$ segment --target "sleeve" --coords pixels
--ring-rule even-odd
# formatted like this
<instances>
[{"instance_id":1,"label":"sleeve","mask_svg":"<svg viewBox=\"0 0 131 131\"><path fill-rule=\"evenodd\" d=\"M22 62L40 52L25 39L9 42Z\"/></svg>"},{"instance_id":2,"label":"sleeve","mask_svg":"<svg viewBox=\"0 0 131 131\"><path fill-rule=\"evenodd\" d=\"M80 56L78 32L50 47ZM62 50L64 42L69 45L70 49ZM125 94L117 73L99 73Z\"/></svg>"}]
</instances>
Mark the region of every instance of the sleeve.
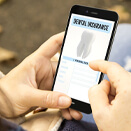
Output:
<instances>
[{"instance_id":1,"label":"sleeve","mask_svg":"<svg viewBox=\"0 0 131 131\"><path fill-rule=\"evenodd\" d=\"M0 118L0 131L25 131L22 127L18 125L3 118Z\"/></svg>"}]
</instances>

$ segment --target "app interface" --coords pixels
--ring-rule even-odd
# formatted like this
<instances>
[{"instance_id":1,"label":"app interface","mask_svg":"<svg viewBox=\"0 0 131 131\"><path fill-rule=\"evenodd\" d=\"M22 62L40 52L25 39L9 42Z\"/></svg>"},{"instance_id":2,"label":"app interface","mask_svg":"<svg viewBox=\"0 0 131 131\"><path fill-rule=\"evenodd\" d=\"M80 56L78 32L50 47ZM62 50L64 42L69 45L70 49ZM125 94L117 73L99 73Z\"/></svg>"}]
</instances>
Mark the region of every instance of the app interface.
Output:
<instances>
[{"instance_id":1,"label":"app interface","mask_svg":"<svg viewBox=\"0 0 131 131\"><path fill-rule=\"evenodd\" d=\"M54 86L54 91L58 91L66 94L72 98L81 101L88 103L89 103L88 94L88 92L89 88L98 83L100 76L101 73L97 71L93 71L89 66L88 63L93 60L102 59L104 60L106 55L110 39L114 24L114 21L104 20L102 19L85 16L73 14L72 13L68 28L62 53L59 68L57 73L56 80Z\"/></svg>"}]
</instances>

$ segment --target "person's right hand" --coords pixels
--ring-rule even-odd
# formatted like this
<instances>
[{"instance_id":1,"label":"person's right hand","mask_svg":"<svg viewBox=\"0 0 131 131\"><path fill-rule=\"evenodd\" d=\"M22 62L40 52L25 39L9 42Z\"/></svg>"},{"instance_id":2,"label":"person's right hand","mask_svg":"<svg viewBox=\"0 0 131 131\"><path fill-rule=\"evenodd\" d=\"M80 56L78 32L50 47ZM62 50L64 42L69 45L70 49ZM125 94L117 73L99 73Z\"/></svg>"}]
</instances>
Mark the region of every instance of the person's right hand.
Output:
<instances>
[{"instance_id":1,"label":"person's right hand","mask_svg":"<svg viewBox=\"0 0 131 131\"><path fill-rule=\"evenodd\" d=\"M105 80L104 80L99 84L91 88L90 89L88 93L94 119L100 131L131 131L131 73L126 71L126 70L116 63L112 62L109 62L101 60L96 60L98 61L93 61L89 63L89 65L93 70L102 72L108 75L109 81Z\"/></svg>"},{"instance_id":2,"label":"person's right hand","mask_svg":"<svg viewBox=\"0 0 131 131\"><path fill-rule=\"evenodd\" d=\"M63 117L69 120L73 119L79 120L82 118L82 114L79 112L68 108L71 104L71 98L65 94L58 92L54 91L52 92L51 90L55 73L56 69L56 63L49 60L60 50L63 41L64 33L64 32L53 36L49 39L43 44L33 53L22 61L19 65L12 70L0 80L0 106L3 108L0 108L0 115L6 118L15 118L21 116L23 116L37 107L50 108L54 108L61 109Z\"/></svg>"}]
</instances>

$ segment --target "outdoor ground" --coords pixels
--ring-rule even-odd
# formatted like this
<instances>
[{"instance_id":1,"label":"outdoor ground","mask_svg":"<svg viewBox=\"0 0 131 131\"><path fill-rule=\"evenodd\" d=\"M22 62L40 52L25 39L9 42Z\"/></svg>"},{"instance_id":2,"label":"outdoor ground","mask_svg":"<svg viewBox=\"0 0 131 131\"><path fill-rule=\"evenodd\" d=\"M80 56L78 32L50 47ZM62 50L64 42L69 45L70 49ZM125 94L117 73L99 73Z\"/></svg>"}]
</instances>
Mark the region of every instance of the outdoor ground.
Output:
<instances>
[{"instance_id":1,"label":"outdoor ground","mask_svg":"<svg viewBox=\"0 0 131 131\"><path fill-rule=\"evenodd\" d=\"M2 33L0 33L0 47L16 52L17 56L17 58L13 60L9 60L3 61L0 62L0 70L4 72L5 73L7 73L18 64L27 56L37 49L39 46L51 36L56 33L64 31L66 26L67 21L69 12L72 5L77 4L88 6L96 7L106 9L116 10L120 16L120 23L131 23L131 0L78 0L7 0L1 4L0 5L0 29ZM1 51L0 54L1 56Z\"/></svg>"}]
</instances>

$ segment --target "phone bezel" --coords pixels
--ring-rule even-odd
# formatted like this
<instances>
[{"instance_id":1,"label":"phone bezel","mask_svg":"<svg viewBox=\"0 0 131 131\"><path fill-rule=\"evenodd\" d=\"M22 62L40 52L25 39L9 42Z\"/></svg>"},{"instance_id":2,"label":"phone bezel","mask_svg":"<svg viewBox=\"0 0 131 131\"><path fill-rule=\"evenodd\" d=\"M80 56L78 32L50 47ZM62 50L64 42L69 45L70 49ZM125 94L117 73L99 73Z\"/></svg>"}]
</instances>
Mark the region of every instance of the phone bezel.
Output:
<instances>
[{"instance_id":1,"label":"phone bezel","mask_svg":"<svg viewBox=\"0 0 131 131\"><path fill-rule=\"evenodd\" d=\"M95 8L83 6L78 5L74 5L71 9L68 20L67 25L65 32L65 33L62 46L61 49L60 55L57 67L56 72L54 79L53 85L52 88L53 91L54 87L54 86L56 78L60 63L62 53L65 41L66 35L67 34L70 21L70 20L72 13L75 14L81 15L88 16L96 18L100 18L101 19L113 21L115 22L114 25L111 36L109 43L109 44L105 58L105 60L108 60L112 45L118 22L118 14L116 12L112 11L106 10ZM72 103L70 107L71 108L72 108L79 111L86 113L88 113L88 114L92 112L90 104L77 100L72 98ZM98 83L100 83L103 78L103 73L101 73L100 78ZM96 12L94 13L91 12ZM87 11L88 9L88 13Z\"/></svg>"}]
</instances>

